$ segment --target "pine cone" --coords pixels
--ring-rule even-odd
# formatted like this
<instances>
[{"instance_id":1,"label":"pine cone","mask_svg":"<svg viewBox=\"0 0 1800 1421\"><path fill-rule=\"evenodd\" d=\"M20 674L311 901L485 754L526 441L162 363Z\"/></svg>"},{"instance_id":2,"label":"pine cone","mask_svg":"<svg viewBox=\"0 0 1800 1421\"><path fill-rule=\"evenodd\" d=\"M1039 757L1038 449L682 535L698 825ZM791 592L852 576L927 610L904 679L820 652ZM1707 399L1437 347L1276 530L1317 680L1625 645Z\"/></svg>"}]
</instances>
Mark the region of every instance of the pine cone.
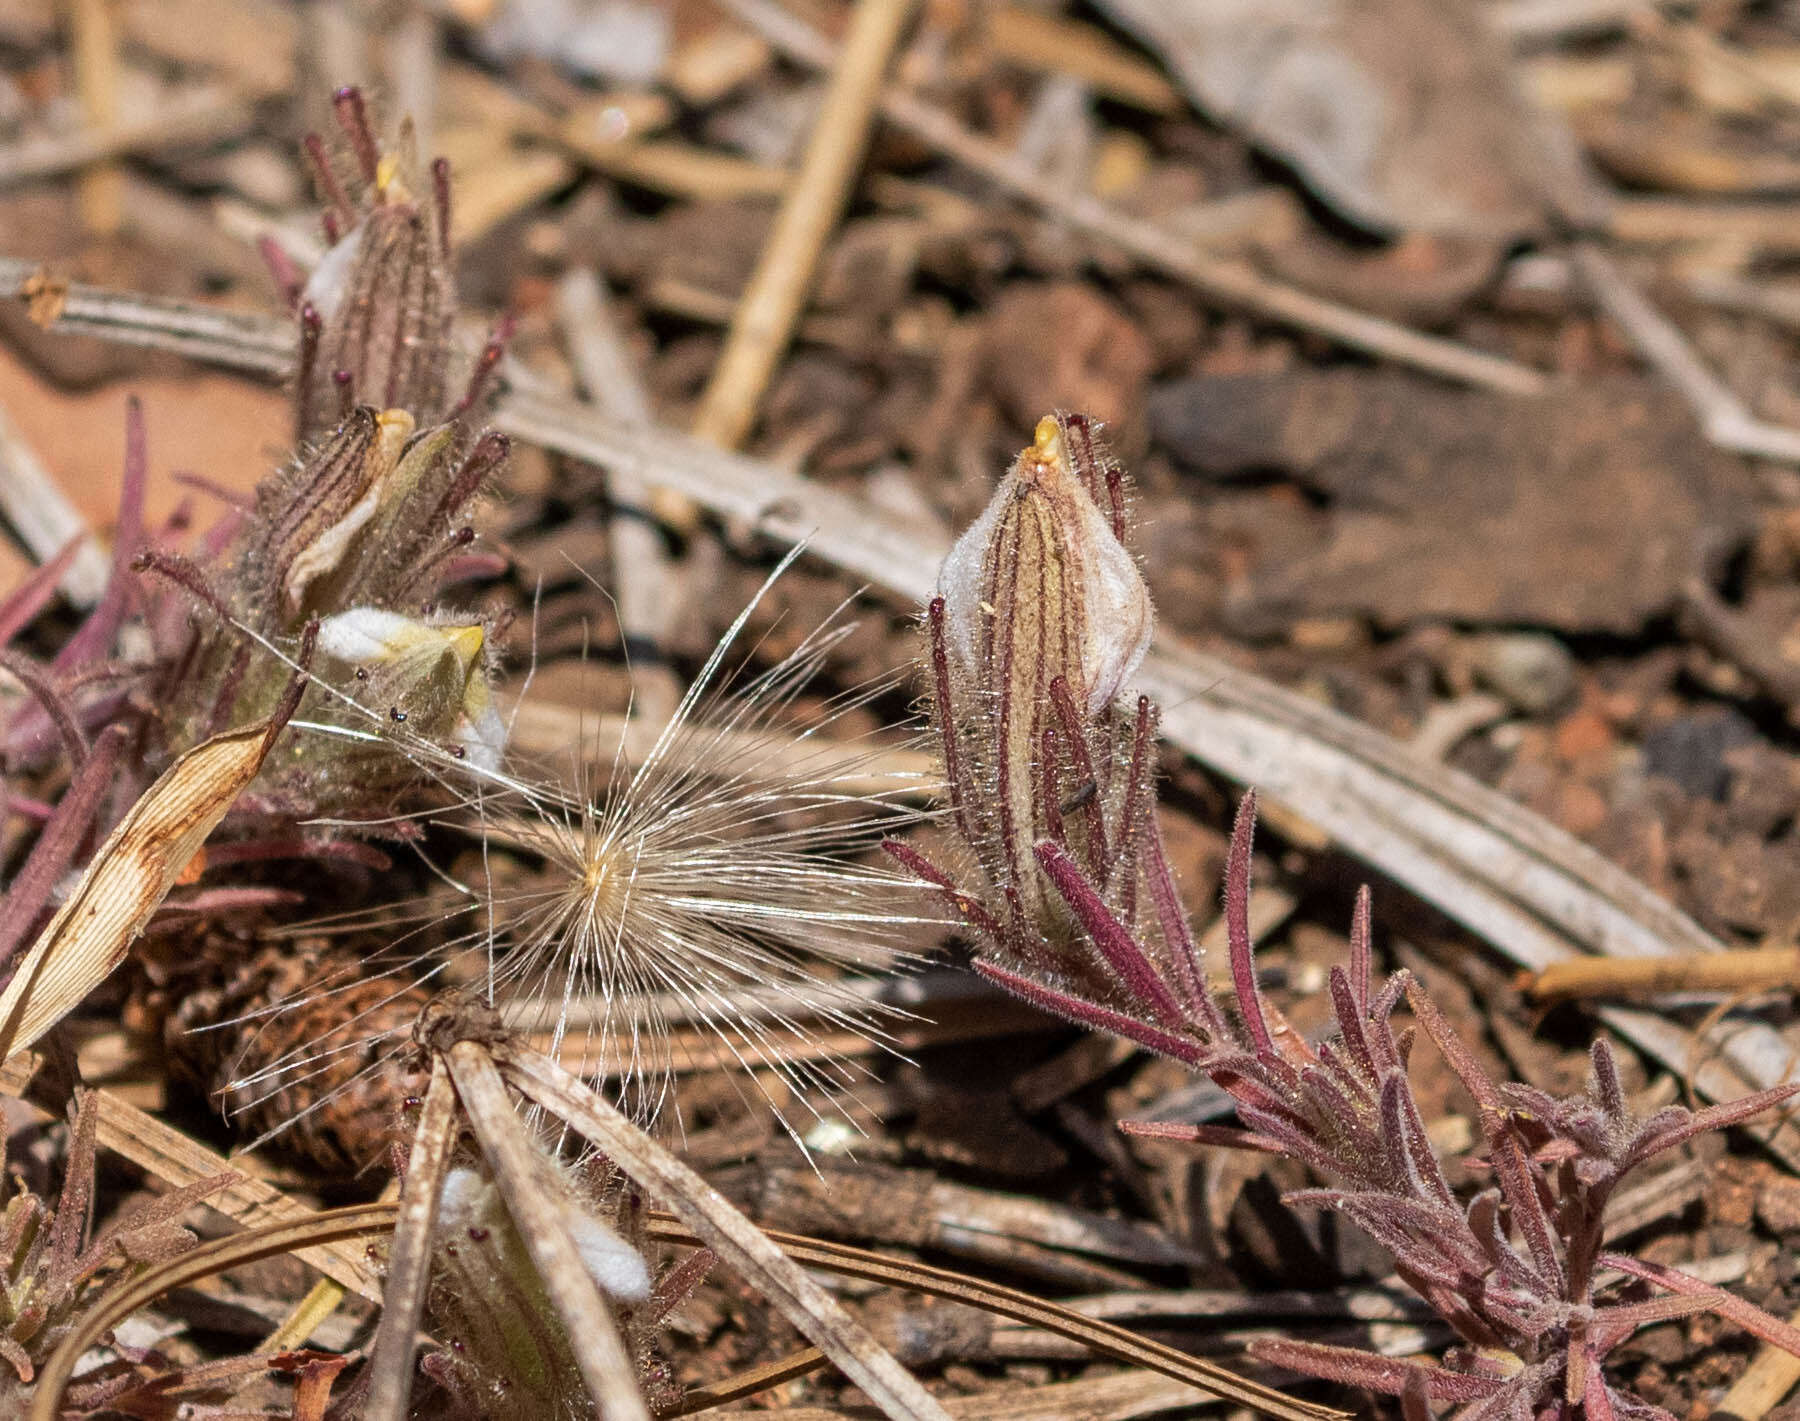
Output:
<instances>
[{"instance_id":1,"label":"pine cone","mask_svg":"<svg viewBox=\"0 0 1800 1421\"><path fill-rule=\"evenodd\" d=\"M343 1177L386 1166L391 1143L399 1139L399 1115L406 1098L422 1093L426 1077L411 1067L410 1028L432 993L424 986L399 987L392 978L368 976L358 939L315 938L267 943L225 974L221 986L185 994L165 1021L164 1034L172 1072L195 1086L249 1137L275 1133L272 1144L330 1175Z\"/></svg>"}]
</instances>

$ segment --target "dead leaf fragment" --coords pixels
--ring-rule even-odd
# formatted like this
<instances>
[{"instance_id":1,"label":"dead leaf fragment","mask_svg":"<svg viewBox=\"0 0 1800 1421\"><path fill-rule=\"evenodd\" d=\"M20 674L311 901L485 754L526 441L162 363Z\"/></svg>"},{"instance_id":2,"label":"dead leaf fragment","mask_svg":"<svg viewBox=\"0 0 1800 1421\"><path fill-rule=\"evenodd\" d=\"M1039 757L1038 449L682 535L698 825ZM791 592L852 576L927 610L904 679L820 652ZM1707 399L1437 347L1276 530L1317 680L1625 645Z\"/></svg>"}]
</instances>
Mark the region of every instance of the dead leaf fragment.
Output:
<instances>
[{"instance_id":1,"label":"dead leaf fragment","mask_svg":"<svg viewBox=\"0 0 1800 1421\"><path fill-rule=\"evenodd\" d=\"M141 797L100 848L72 894L39 936L0 998L0 1061L35 1043L123 961L126 952L204 842L260 768L271 738L269 726L261 725L213 737L178 759Z\"/></svg>"},{"instance_id":2,"label":"dead leaf fragment","mask_svg":"<svg viewBox=\"0 0 1800 1421\"><path fill-rule=\"evenodd\" d=\"M1530 124L1513 87L1504 56L1469 0L1100 0L1099 7L1158 54L1198 105L1293 165L1319 196L1356 224L1381 233L1423 231L1500 240L1534 228L1542 217L1541 155L1534 156Z\"/></svg>"},{"instance_id":3,"label":"dead leaf fragment","mask_svg":"<svg viewBox=\"0 0 1800 1421\"><path fill-rule=\"evenodd\" d=\"M1673 608L1688 578L1710 583L1754 530L1754 490L1742 461L1712 448L1689 415L1648 379L1616 377L1557 390L1535 402L1457 391L1391 372L1335 371L1188 379L1164 385L1148 401L1151 428L1180 464L1215 478L1279 468L1326 502L1323 509L1255 495L1240 503L1239 513L1257 513L1239 544L1252 550L1231 615L1241 629L1262 634L1289 618L1356 615L1393 627L1433 619L1630 635Z\"/></svg>"}]
</instances>

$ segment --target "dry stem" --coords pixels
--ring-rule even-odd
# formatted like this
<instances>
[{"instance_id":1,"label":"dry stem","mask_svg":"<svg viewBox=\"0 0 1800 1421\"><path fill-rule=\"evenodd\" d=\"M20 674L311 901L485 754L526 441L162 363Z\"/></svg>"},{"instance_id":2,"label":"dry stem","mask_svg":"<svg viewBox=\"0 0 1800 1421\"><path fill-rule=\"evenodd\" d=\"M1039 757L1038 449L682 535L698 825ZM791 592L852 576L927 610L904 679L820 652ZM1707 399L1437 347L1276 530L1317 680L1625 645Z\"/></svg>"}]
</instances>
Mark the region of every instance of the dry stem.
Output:
<instances>
[{"instance_id":1,"label":"dry stem","mask_svg":"<svg viewBox=\"0 0 1800 1421\"><path fill-rule=\"evenodd\" d=\"M1035 166L972 132L939 109L892 86L881 93L880 110L890 120L940 152L1076 229L1112 242L1149 266L1186 282L1211 297L1277 321L1323 335L1347 346L1461 382L1521 395L1541 393L1548 383L1541 373L1516 362L1418 332L1267 279L1245 264L1207 256L1179 237L1126 215L1089 195L1048 190ZM727 8L797 62L822 71L832 66L836 49L825 37L770 0L720 0Z\"/></svg>"},{"instance_id":2,"label":"dry stem","mask_svg":"<svg viewBox=\"0 0 1800 1421\"><path fill-rule=\"evenodd\" d=\"M731 449L740 446L754 423L762 395L790 339L826 239L839 220L860 163L888 65L915 0L859 0L845 41L831 65L831 81L817 112L808 146L775 220L758 263L733 316L724 347L700 401L693 425L695 436Z\"/></svg>"}]
</instances>

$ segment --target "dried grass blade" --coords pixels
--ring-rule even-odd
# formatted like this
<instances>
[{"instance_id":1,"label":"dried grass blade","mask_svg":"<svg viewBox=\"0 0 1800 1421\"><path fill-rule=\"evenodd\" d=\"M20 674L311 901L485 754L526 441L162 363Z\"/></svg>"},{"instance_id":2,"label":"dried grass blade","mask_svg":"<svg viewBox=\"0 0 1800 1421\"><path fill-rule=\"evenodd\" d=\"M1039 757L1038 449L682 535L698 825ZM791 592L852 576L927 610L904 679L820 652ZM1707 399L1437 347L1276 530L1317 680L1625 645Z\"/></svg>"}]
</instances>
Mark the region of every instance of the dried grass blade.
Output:
<instances>
[{"instance_id":1,"label":"dried grass blade","mask_svg":"<svg viewBox=\"0 0 1800 1421\"><path fill-rule=\"evenodd\" d=\"M231 1162L103 1088L94 1092L98 1143L176 1188L232 1169ZM208 1206L250 1231L279 1223L300 1223L315 1217L314 1211L292 1201L268 1182L239 1173L235 1181L207 1200ZM379 1302L383 1290L361 1251L337 1243L296 1250L297 1257L358 1294ZM31 1079L39 1063L34 1054L19 1054L0 1069L0 1093L29 1099ZM58 1108L55 1102L33 1101L54 1115Z\"/></svg>"},{"instance_id":2,"label":"dried grass blade","mask_svg":"<svg viewBox=\"0 0 1800 1421\"><path fill-rule=\"evenodd\" d=\"M499 1044L493 1053L503 1072L520 1090L585 1134L643 1188L672 1205L705 1243L761 1293L894 1421L947 1421L947 1412L920 1384L764 1233L688 1167L547 1056L512 1044Z\"/></svg>"},{"instance_id":3,"label":"dried grass blade","mask_svg":"<svg viewBox=\"0 0 1800 1421\"><path fill-rule=\"evenodd\" d=\"M235 1267L307 1247L373 1237L390 1228L395 1214L391 1204L349 1206L312 1215L305 1220L279 1224L200 1245L173 1260L124 1279L107 1290L63 1339L41 1374L27 1421L58 1421L62 1393L84 1353L133 1312L167 1292Z\"/></svg>"},{"instance_id":4,"label":"dried grass blade","mask_svg":"<svg viewBox=\"0 0 1800 1421\"><path fill-rule=\"evenodd\" d=\"M178 759L142 796L100 848L76 888L32 946L0 999L0 1060L32 1045L115 969L190 860L260 768L272 738L270 725L215 736Z\"/></svg>"},{"instance_id":5,"label":"dried grass blade","mask_svg":"<svg viewBox=\"0 0 1800 1421\"><path fill-rule=\"evenodd\" d=\"M768 1230L766 1234L787 1256L803 1266L963 1303L1066 1337L1115 1360L1139 1366L1212 1395L1237 1402L1284 1421L1341 1421L1348 1413L1288 1398L1281 1392L1244 1379L1215 1364L1151 1340L1106 1321L1092 1318L1018 1290L960 1273L784 1231ZM701 1239L668 1214L657 1210L646 1218L651 1239L679 1246L701 1246Z\"/></svg>"},{"instance_id":6,"label":"dried grass blade","mask_svg":"<svg viewBox=\"0 0 1800 1421\"><path fill-rule=\"evenodd\" d=\"M520 1234L566 1330L577 1363L598 1411L610 1421L651 1421L618 1324L567 1235L562 1208L544 1188L532 1146L487 1047L472 1041L459 1041L444 1056L451 1079Z\"/></svg>"},{"instance_id":7,"label":"dried grass blade","mask_svg":"<svg viewBox=\"0 0 1800 1421\"><path fill-rule=\"evenodd\" d=\"M372 1350L371 1377L365 1414L374 1421L405 1421L414 1371L414 1340L429 1278L429 1249L435 1227L442 1184L453 1142L456 1098L444 1060L434 1057L429 1085L414 1135L391 1246L382 1315Z\"/></svg>"},{"instance_id":8,"label":"dried grass blade","mask_svg":"<svg viewBox=\"0 0 1800 1421\"><path fill-rule=\"evenodd\" d=\"M829 1365L829 1359L817 1348L807 1347L785 1357L745 1370L715 1384L688 1388L678 1409L665 1414L671 1416L691 1415L755 1395Z\"/></svg>"}]
</instances>

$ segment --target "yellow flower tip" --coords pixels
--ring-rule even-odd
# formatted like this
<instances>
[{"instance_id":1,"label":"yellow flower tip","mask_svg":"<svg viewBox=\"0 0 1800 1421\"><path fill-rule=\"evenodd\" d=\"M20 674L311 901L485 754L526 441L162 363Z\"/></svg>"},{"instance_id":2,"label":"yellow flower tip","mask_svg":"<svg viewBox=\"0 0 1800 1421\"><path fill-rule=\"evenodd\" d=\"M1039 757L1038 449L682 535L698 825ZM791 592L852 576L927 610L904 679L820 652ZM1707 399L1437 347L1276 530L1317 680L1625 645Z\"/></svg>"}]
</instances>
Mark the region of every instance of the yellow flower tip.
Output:
<instances>
[{"instance_id":1,"label":"yellow flower tip","mask_svg":"<svg viewBox=\"0 0 1800 1421\"><path fill-rule=\"evenodd\" d=\"M481 625L439 626L382 609L363 607L328 617L321 624L318 647L330 656L365 665L393 665L423 657L433 659L448 651L456 657L465 674L474 667L485 640Z\"/></svg>"},{"instance_id":2,"label":"yellow flower tip","mask_svg":"<svg viewBox=\"0 0 1800 1421\"><path fill-rule=\"evenodd\" d=\"M1033 474L1040 474L1067 462L1060 424L1054 416L1045 416L1035 427L1032 445L1022 453L1020 463L1022 472L1028 471Z\"/></svg>"},{"instance_id":3,"label":"yellow flower tip","mask_svg":"<svg viewBox=\"0 0 1800 1421\"><path fill-rule=\"evenodd\" d=\"M442 629L446 634L447 646L456 656L466 672L473 668L481 654L484 643L484 630L479 624Z\"/></svg>"},{"instance_id":4,"label":"yellow flower tip","mask_svg":"<svg viewBox=\"0 0 1800 1421\"><path fill-rule=\"evenodd\" d=\"M411 413L403 409L394 408L382 411L376 418L376 436L367 453L365 465L365 487L372 491L390 475L399 463L402 451L414 432L416 423ZM372 503L365 517L372 515L375 509Z\"/></svg>"},{"instance_id":5,"label":"yellow flower tip","mask_svg":"<svg viewBox=\"0 0 1800 1421\"><path fill-rule=\"evenodd\" d=\"M405 202L411 195L399 177L400 165L399 154L389 153L382 156L378 162L375 183L376 191L384 201Z\"/></svg>"},{"instance_id":6,"label":"yellow flower tip","mask_svg":"<svg viewBox=\"0 0 1800 1421\"><path fill-rule=\"evenodd\" d=\"M402 408L390 408L380 412L377 418L379 437L384 444L391 443L397 447L410 438L416 427L415 417L407 410Z\"/></svg>"}]
</instances>

